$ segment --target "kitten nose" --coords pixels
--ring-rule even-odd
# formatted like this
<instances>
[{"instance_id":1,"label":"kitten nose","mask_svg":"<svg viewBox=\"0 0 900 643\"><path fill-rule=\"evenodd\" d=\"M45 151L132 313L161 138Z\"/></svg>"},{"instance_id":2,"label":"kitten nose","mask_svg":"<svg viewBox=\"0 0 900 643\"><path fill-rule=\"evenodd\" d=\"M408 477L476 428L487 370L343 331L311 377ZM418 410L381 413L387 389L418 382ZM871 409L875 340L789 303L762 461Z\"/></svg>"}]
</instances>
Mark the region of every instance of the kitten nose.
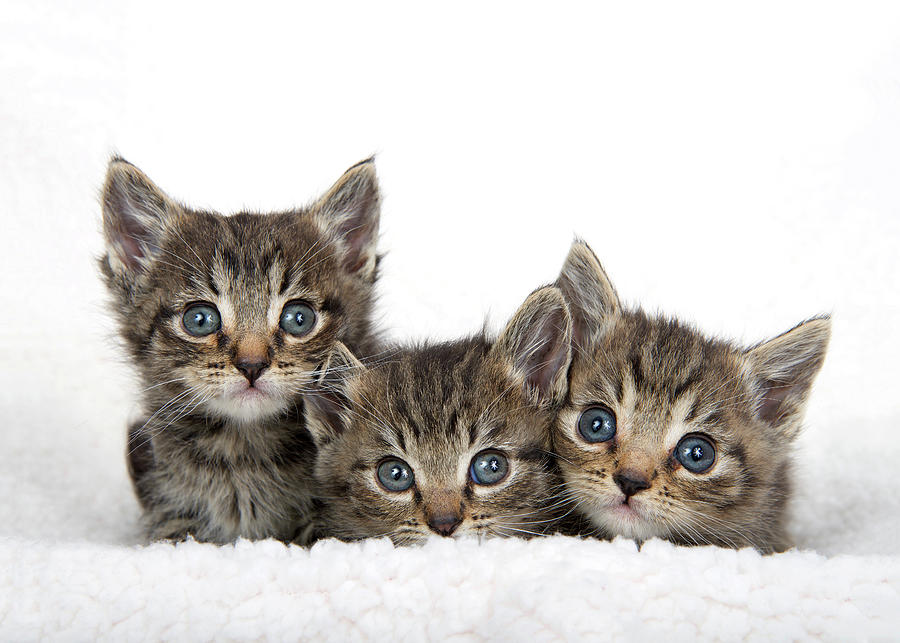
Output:
<instances>
[{"instance_id":1,"label":"kitten nose","mask_svg":"<svg viewBox=\"0 0 900 643\"><path fill-rule=\"evenodd\" d=\"M641 491L650 487L649 479L642 473L631 469L627 469L613 474L613 479L622 492L628 497L632 496Z\"/></svg>"},{"instance_id":2,"label":"kitten nose","mask_svg":"<svg viewBox=\"0 0 900 643\"><path fill-rule=\"evenodd\" d=\"M450 536L462 522L461 517L454 512L449 514L440 514L429 517L427 521L428 526L435 532L446 537Z\"/></svg>"},{"instance_id":3,"label":"kitten nose","mask_svg":"<svg viewBox=\"0 0 900 643\"><path fill-rule=\"evenodd\" d=\"M271 363L268 361L262 361L250 358L252 359L243 359L235 361L234 365L246 378L252 387L254 383L268 367Z\"/></svg>"}]
</instances>

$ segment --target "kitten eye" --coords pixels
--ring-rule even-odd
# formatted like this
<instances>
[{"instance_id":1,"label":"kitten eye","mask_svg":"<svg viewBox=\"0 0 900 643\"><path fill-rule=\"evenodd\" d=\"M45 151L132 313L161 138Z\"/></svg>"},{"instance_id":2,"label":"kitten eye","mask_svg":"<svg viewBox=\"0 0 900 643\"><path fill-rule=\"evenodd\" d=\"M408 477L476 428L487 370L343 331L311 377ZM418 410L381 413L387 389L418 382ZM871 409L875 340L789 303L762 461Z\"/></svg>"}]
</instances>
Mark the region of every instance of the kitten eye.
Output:
<instances>
[{"instance_id":1,"label":"kitten eye","mask_svg":"<svg viewBox=\"0 0 900 643\"><path fill-rule=\"evenodd\" d=\"M316 315L311 306L303 302L296 301L287 303L284 307L281 314L279 326L286 332L292 335L299 336L308 333L314 325L316 320Z\"/></svg>"},{"instance_id":2,"label":"kitten eye","mask_svg":"<svg viewBox=\"0 0 900 643\"><path fill-rule=\"evenodd\" d=\"M508 459L501 453L494 451L482 451L474 457L470 466L470 476L476 484L485 485L490 485L497 484L506 477L509 469Z\"/></svg>"},{"instance_id":3,"label":"kitten eye","mask_svg":"<svg viewBox=\"0 0 900 643\"><path fill-rule=\"evenodd\" d=\"M398 459L388 459L381 462L378 466L376 471L378 480L383 487L389 491L396 492L404 491L410 488L414 482L414 478L412 470L407 463Z\"/></svg>"},{"instance_id":4,"label":"kitten eye","mask_svg":"<svg viewBox=\"0 0 900 643\"><path fill-rule=\"evenodd\" d=\"M578 421L578 429L580 434L587 442L594 443L604 442L614 438L616 431L616 418L614 413L610 410L604 407L592 407L583 412Z\"/></svg>"},{"instance_id":5,"label":"kitten eye","mask_svg":"<svg viewBox=\"0 0 900 643\"><path fill-rule=\"evenodd\" d=\"M182 323L185 330L191 335L198 337L206 336L215 332L221 328L221 322L220 315L216 307L210 304L201 303L189 306L185 311L182 318Z\"/></svg>"},{"instance_id":6,"label":"kitten eye","mask_svg":"<svg viewBox=\"0 0 900 643\"><path fill-rule=\"evenodd\" d=\"M674 457L688 470L694 473L702 473L710 469L714 463L716 458L716 453L713 444L707 439L694 435L688 435L681 440L675 448Z\"/></svg>"}]
</instances>

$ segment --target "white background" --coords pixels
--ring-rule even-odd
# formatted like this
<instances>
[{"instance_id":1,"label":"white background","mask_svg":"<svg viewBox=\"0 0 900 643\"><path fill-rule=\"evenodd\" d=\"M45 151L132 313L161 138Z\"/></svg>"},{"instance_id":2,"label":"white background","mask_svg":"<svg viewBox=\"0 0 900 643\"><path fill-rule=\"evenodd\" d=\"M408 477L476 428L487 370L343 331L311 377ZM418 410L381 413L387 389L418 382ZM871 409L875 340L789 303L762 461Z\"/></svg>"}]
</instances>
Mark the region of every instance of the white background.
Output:
<instances>
[{"instance_id":1,"label":"white background","mask_svg":"<svg viewBox=\"0 0 900 643\"><path fill-rule=\"evenodd\" d=\"M487 314L496 329L534 287L553 280L575 233L593 245L625 300L684 317L708 332L753 343L824 311L834 315L834 340L811 404L798 458L802 467L794 525L802 545L823 553L896 554L900 503L897 381L900 266L895 255L900 237L900 4L690 3L292 3L284 6L127 2L56 3L6 0L0 9L0 352L0 537L133 544L137 512L123 467L124 425L135 413L135 383L117 348L94 260L101 250L98 193L110 154L118 151L177 199L222 211L279 209L309 202L355 161L375 153L384 195L381 248L385 251L378 314L395 339L459 336L477 329Z\"/></svg>"}]
</instances>

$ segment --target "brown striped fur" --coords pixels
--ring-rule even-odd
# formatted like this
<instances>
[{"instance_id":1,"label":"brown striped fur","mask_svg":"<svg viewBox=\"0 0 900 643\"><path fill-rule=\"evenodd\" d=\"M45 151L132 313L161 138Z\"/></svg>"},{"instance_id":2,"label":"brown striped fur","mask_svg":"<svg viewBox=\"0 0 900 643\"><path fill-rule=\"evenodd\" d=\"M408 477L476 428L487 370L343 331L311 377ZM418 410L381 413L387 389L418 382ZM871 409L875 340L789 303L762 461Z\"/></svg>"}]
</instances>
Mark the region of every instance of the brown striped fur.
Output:
<instances>
[{"instance_id":1,"label":"brown striped fur","mask_svg":"<svg viewBox=\"0 0 900 643\"><path fill-rule=\"evenodd\" d=\"M769 341L747 349L707 337L678 320L624 308L595 255L585 243L575 241L557 282L572 311L575 341L568 402L560 413L552 436L569 495L592 528L586 531L603 537L624 536L641 541L658 536L683 544L711 544L737 548L751 546L763 552L782 551L791 545L785 526L785 507L790 497L792 445L801 428L804 408L813 381L822 364L831 331L828 317L814 318ZM708 472L690 473L674 456L675 445L689 433L708 438L715 447L717 458ZM597 404L609 408L617 419L617 435L606 442L590 443L577 430L580 415ZM631 495L624 493L628 484L643 486Z\"/></svg>"},{"instance_id":2,"label":"brown striped fur","mask_svg":"<svg viewBox=\"0 0 900 643\"><path fill-rule=\"evenodd\" d=\"M543 533L553 522L557 481L550 455L550 425L565 394L570 351L569 315L559 290L546 287L531 294L496 342L481 335L458 341L400 349L377 366L365 368L346 351L336 350L324 375L321 396L310 396L309 427L320 449L314 473L324 496L322 533L344 539L388 536L397 544L416 543L435 533L445 536L527 536ZM507 457L510 470L504 479L492 485L476 485L469 469L475 456L488 449ZM414 484L405 491L388 491L377 480L377 466L387 458L402 459L413 470Z\"/></svg>"},{"instance_id":3,"label":"brown striped fur","mask_svg":"<svg viewBox=\"0 0 900 643\"><path fill-rule=\"evenodd\" d=\"M379 192L371 159L349 169L328 193L309 207L269 214L243 212L230 216L192 209L171 199L133 165L115 157L110 163L102 198L106 253L99 261L125 347L141 378L143 418L129 429L128 464L149 537L227 542L239 537L293 539L310 521L313 509L310 474L315 449L305 428L303 394L315 370L338 341L365 356L375 351L370 316L378 260L374 248L379 216ZM303 338L287 334L278 326L284 304L293 300L307 301L317 314L316 326ZM221 316L221 330L203 337L190 336L181 322L186 309L197 301L215 305ZM237 367L247 355L266 365L255 383Z\"/></svg>"}]
</instances>

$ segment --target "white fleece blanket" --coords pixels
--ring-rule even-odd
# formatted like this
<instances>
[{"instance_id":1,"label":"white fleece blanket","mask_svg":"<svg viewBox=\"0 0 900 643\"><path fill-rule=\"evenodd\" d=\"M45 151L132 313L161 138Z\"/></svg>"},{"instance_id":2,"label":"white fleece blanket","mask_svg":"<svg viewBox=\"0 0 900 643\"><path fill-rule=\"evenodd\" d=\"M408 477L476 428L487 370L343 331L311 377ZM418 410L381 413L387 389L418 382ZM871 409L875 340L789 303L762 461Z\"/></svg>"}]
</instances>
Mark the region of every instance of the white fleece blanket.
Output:
<instances>
[{"instance_id":1,"label":"white fleece blanket","mask_svg":"<svg viewBox=\"0 0 900 643\"><path fill-rule=\"evenodd\" d=\"M646 640L691 640L710 638L764 640L818 637L849 640L865 637L895 639L900 563L890 557L824 557L808 552L763 558L749 550L679 549L661 542L647 543L639 554L630 542L600 543L557 537L531 542L516 540L486 542L433 540L422 548L394 549L386 539L351 545L322 541L308 551L270 541L223 547L190 543L174 546L160 544L138 549L85 544L56 546L18 542L4 543L1 561L17 590L4 604L4 637L14 641L47 638L190 640L298 639L325 640L395 639L410 640L605 640L619 637Z\"/></svg>"},{"instance_id":2,"label":"white fleece blanket","mask_svg":"<svg viewBox=\"0 0 900 643\"><path fill-rule=\"evenodd\" d=\"M59 3L10 0L0 5L0 442L0 640L527 640L871 640L900 638L900 405L898 401L900 248L900 127L900 8L890 5L756 4L738 14L718 3L536 7L479 3L444 6L331 3L227 9L217 4L116 2ZM380 321L393 338L451 337L477 329L485 312L497 328L533 288L554 279L574 231L593 244L624 298L687 317L707 331L756 342L818 312L833 312L835 337L809 409L807 429L796 449L798 468L791 523L799 549L766 558L744 551L566 539L463 541L435 539L421 548L396 549L385 540L354 544L323 542L308 550L267 541L220 547L194 543L142 545L123 458L125 423L138 413L134 377L118 350L93 260L101 249L97 196L108 156L114 149L136 163L176 198L225 211L281 208L310 199L355 161L376 151L384 193Z\"/></svg>"}]
</instances>

